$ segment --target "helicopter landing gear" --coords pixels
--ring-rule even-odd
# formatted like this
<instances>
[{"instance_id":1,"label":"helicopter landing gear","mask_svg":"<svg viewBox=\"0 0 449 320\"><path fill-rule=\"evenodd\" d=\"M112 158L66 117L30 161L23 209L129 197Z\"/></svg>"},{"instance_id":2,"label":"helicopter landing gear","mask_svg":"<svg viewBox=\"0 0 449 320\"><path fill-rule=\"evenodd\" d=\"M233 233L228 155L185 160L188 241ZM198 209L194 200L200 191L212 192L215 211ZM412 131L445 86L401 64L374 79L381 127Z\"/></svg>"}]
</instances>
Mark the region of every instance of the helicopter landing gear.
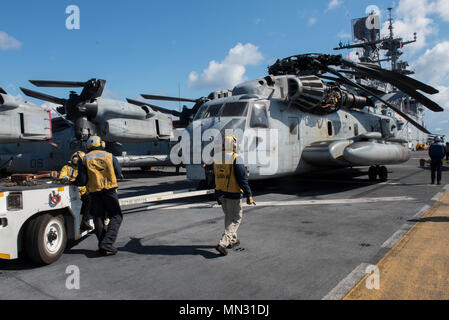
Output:
<instances>
[{"instance_id":1,"label":"helicopter landing gear","mask_svg":"<svg viewBox=\"0 0 449 320\"><path fill-rule=\"evenodd\" d=\"M384 166L371 166L369 169L368 174L369 180L372 181L376 181L377 177L378 177L380 181L387 181L388 177L388 171L386 167Z\"/></svg>"}]
</instances>

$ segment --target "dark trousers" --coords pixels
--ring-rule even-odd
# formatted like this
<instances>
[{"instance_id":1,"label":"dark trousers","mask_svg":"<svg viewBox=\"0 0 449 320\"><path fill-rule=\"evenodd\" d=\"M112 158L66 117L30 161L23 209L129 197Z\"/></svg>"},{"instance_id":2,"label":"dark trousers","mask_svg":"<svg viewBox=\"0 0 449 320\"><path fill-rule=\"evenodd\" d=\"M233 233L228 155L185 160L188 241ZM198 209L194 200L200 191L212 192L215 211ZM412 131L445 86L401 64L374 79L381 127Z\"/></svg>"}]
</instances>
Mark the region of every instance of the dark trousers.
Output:
<instances>
[{"instance_id":1,"label":"dark trousers","mask_svg":"<svg viewBox=\"0 0 449 320\"><path fill-rule=\"evenodd\" d=\"M91 213L94 220L95 232L99 242L99 246L104 245L112 245L115 243L123 218L122 212L119 203L118 197L115 188L110 190L106 190L90 194L91 200ZM110 220L107 231L105 231L104 221L107 216Z\"/></svg>"},{"instance_id":2,"label":"dark trousers","mask_svg":"<svg viewBox=\"0 0 449 320\"><path fill-rule=\"evenodd\" d=\"M432 159L431 162L431 182L434 183L435 181L435 174L437 177L437 181L438 183L441 182L442 174L442 160L440 159Z\"/></svg>"},{"instance_id":3,"label":"dark trousers","mask_svg":"<svg viewBox=\"0 0 449 320\"><path fill-rule=\"evenodd\" d=\"M90 202L90 198L88 194L85 194L81 197L82 205L80 213L82 216L82 220L85 221L89 221L92 217L90 213L90 206L91 208Z\"/></svg>"}]
</instances>

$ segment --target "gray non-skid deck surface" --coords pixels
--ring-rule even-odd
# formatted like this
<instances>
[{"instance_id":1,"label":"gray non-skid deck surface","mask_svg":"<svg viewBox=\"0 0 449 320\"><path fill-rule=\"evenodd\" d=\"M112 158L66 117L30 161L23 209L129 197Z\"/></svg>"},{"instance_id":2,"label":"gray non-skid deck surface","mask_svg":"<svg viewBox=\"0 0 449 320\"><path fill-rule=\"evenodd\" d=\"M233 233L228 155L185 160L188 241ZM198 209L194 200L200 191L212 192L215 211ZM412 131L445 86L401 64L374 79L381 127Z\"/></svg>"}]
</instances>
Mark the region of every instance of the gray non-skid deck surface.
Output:
<instances>
[{"instance_id":1,"label":"gray non-skid deck surface","mask_svg":"<svg viewBox=\"0 0 449 320\"><path fill-rule=\"evenodd\" d=\"M95 251L97 246L95 236L91 236L67 251L58 262L50 266L35 268L22 261L0 263L0 299L322 299L361 263L376 263L387 251L380 246L415 215L425 205L432 205L432 197L443 189L449 174L443 171L443 186L429 186L430 171L418 167L418 159L425 154L415 152L408 163L388 167L390 172L387 184L367 182L367 168L342 170L274 180L252 184L256 202L271 202L275 206L246 208L239 234L242 246L240 251L231 251L227 257L218 257L214 249L223 230L223 215L220 208L194 208L198 202L214 204L207 198L170 201L171 208L166 207L150 210L141 205L133 208L124 208L125 216L117 244L119 255L111 257L98 257ZM120 196L125 197L138 195L150 191L158 192L191 187L183 175L128 172L126 181L121 183ZM392 202L320 204L297 206L277 206L282 201L376 198L411 197L415 200L401 200ZM79 266L80 273L80 290L66 289L66 268L71 265ZM189 204L177 210L178 204Z\"/></svg>"}]
</instances>

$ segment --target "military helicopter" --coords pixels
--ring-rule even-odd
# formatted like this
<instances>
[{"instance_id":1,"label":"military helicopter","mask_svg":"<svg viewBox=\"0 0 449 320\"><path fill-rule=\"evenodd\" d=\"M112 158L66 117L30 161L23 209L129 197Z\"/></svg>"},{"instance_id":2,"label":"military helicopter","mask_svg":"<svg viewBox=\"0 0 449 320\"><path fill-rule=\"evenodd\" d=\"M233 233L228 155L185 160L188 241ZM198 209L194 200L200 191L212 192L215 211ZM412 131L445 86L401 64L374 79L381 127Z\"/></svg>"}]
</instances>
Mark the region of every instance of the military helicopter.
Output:
<instances>
[{"instance_id":1,"label":"military helicopter","mask_svg":"<svg viewBox=\"0 0 449 320\"><path fill-rule=\"evenodd\" d=\"M125 167L138 167L145 168L156 165L169 165L168 157L170 141L173 135L172 121L170 117L158 111L146 106L138 106L124 102L108 99L101 97L106 81L92 79L86 82L56 81L30 81L36 85L42 87L82 87L83 91L79 95L74 92L70 93L69 99L64 99L22 88L20 89L28 96L61 105L53 110L59 117L52 119L50 113L38 107L30 108L35 113L25 113L25 120L32 119L38 128L47 128L43 136L51 143L47 144L25 142L32 139L1 140L0 148L0 169L5 173L29 173L44 170L59 170L75 151L84 149L83 145L88 136L96 134L106 141L107 150L118 156L120 164ZM45 125L36 122L41 118L46 120ZM5 101L13 101L9 98L2 96ZM13 128L20 129L20 125L16 124ZM36 117L38 111L44 115ZM2 125L1 131L7 127ZM32 106L26 102L25 106ZM34 136L33 141L39 138Z\"/></svg>"},{"instance_id":2,"label":"military helicopter","mask_svg":"<svg viewBox=\"0 0 449 320\"><path fill-rule=\"evenodd\" d=\"M65 88L78 87L84 88L80 94L71 91L68 99L59 98L38 92L23 88L21 89L25 95L62 106L54 110L56 111L66 123L73 127L76 138L83 141L87 140L90 135L99 135L105 142L127 142L154 141L162 139L169 139L172 134L172 126L171 119L167 116L146 106L139 107L125 102L103 98L101 96L105 87L106 80L101 80L91 79L86 82L30 80L30 82L36 86L41 87L61 87Z\"/></svg>"},{"instance_id":3,"label":"military helicopter","mask_svg":"<svg viewBox=\"0 0 449 320\"><path fill-rule=\"evenodd\" d=\"M15 98L8 94L4 89L0 87L0 143L11 143L27 141L39 141L50 140L52 136L51 116L49 112L28 102L17 102Z\"/></svg>"},{"instance_id":4,"label":"military helicopter","mask_svg":"<svg viewBox=\"0 0 449 320\"><path fill-rule=\"evenodd\" d=\"M353 62L345 59L340 55L316 54L302 54L279 60L269 68L269 76L237 85L230 96L205 102L199 109L193 121L186 129L187 134L174 149L180 154L187 170L187 177L210 187L213 182L211 167L214 153L220 150L221 137L231 134L237 135L240 145L240 152L250 172L249 180L257 180L303 173L310 171L345 167L370 166L368 174L370 180L388 180L388 171L385 165L403 163L411 157L406 140L397 137L399 122L398 118L369 111L377 104L382 104L425 133L430 133L426 128L388 101L390 95L345 77L341 72L354 70L360 78L373 79L391 84L434 112L442 112L442 108L419 92L435 94L438 90L400 73L384 69L374 64ZM265 161L250 161L253 153L262 157Z\"/></svg>"}]
</instances>

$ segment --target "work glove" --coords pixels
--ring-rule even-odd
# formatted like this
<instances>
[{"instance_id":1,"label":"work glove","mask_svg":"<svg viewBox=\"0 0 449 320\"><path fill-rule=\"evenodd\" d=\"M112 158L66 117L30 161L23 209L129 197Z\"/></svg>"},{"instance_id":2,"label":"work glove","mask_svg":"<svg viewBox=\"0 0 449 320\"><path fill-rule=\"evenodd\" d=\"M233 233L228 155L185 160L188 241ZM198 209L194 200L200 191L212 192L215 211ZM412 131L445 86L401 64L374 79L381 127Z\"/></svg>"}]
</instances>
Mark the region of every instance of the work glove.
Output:
<instances>
[{"instance_id":1,"label":"work glove","mask_svg":"<svg viewBox=\"0 0 449 320\"><path fill-rule=\"evenodd\" d=\"M66 176L61 179L60 180L64 183L69 183L70 182L70 178L67 176Z\"/></svg>"},{"instance_id":2,"label":"work glove","mask_svg":"<svg viewBox=\"0 0 449 320\"><path fill-rule=\"evenodd\" d=\"M218 204L218 205L222 206L222 202L218 196L216 199L216 200Z\"/></svg>"},{"instance_id":3,"label":"work glove","mask_svg":"<svg viewBox=\"0 0 449 320\"><path fill-rule=\"evenodd\" d=\"M247 200L247 204L250 205L254 205L255 207L256 204L253 198L252 197L248 197Z\"/></svg>"}]
</instances>

